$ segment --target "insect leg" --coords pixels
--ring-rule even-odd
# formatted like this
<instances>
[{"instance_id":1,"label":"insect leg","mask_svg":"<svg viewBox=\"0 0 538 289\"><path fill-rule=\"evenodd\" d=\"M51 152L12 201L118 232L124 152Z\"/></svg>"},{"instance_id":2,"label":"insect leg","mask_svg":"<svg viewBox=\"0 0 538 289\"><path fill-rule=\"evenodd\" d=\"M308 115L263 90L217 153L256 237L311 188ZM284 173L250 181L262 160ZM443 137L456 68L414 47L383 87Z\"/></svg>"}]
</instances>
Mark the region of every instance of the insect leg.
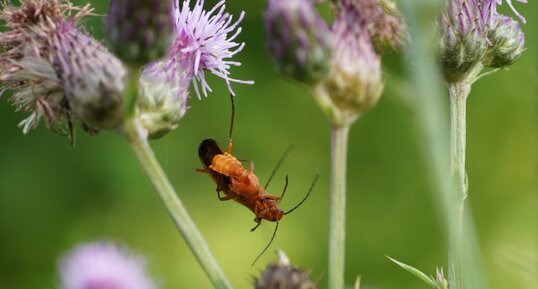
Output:
<instances>
[{"instance_id":1,"label":"insect leg","mask_svg":"<svg viewBox=\"0 0 538 289\"><path fill-rule=\"evenodd\" d=\"M221 197L220 193L221 191L218 187L216 191L217 193L217 197L218 197L220 201L225 201L233 199L237 197L237 195L232 193L229 194Z\"/></svg>"},{"instance_id":2,"label":"insect leg","mask_svg":"<svg viewBox=\"0 0 538 289\"><path fill-rule=\"evenodd\" d=\"M256 224L257 223L250 231L250 232L254 232L261 224L262 219L258 217L255 220Z\"/></svg>"},{"instance_id":3,"label":"insect leg","mask_svg":"<svg viewBox=\"0 0 538 289\"><path fill-rule=\"evenodd\" d=\"M254 162L252 160L240 159L239 160L239 161L248 163L248 171L250 172L254 172Z\"/></svg>"},{"instance_id":4,"label":"insect leg","mask_svg":"<svg viewBox=\"0 0 538 289\"><path fill-rule=\"evenodd\" d=\"M232 94L230 94L231 100L232 110L231 115L231 119L229 131L229 139L227 148L227 152L230 154L232 154L233 148L232 139L232 135L234 123L235 115L235 110L234 95Z\"/></svg>"},{"instance_id":5,"label":"insect leg","mask_svg":"<svg viewBox=\"0 0 538 289\"><path fill-rule=\"evenodd\" d=\"M196 172L203 173L209 173L209 170L206 168L196 168Z\"/></svg>"}]
</instances>

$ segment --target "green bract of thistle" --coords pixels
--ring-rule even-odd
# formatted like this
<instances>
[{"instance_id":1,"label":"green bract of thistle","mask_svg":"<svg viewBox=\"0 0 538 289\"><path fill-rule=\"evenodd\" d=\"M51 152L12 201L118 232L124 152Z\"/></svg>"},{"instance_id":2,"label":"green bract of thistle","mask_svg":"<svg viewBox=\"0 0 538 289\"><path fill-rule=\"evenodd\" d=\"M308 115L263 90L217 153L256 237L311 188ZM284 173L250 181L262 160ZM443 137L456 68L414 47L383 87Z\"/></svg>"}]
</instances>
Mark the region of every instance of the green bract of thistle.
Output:
<instances>
[{"instance_id":1,"label":"green bract of thistle","mask_svg":"<svg viewBox=\"0 0 538 289\"><path fill-rule=\"evenodd\" d=\"M502 15L497 15L494 19L488 34L490 46L484 60L484 65L495 68L500 68L508 66L516 62L520 57L525 49L524 50L525 42L525 37L518 22L509 17Z\"/></svg>"}]
</instances>

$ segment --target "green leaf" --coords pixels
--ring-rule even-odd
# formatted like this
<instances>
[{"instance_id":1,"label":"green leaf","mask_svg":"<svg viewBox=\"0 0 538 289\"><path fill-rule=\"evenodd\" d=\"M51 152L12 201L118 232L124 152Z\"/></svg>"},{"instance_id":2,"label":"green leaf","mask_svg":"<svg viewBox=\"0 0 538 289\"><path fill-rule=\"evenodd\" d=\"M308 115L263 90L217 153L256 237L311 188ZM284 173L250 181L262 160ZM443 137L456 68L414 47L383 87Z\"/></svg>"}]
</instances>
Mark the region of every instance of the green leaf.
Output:
<instances>
[{"instance_id":1,"label":"green leaf","mask_svg":"<svg viewBox=\"0 0 538 289\"><path fill-rule=\"evenodd\" d=\"M357 276L354 289L360 289L361 278L360 274L359 276Z\"/></svg>"},{"instance_id":2,"label":"green leaf","mask_svg":"<svg viewBox=\"0 0 538 289\"><path fill-rule=\"evenodd\" d=\"M422 280L433 288L437 289L438 288L437 284L435 280L416 268L396 260L388 256L386 256L387 258L407 271Z\"/></svg>"}]
</instances>

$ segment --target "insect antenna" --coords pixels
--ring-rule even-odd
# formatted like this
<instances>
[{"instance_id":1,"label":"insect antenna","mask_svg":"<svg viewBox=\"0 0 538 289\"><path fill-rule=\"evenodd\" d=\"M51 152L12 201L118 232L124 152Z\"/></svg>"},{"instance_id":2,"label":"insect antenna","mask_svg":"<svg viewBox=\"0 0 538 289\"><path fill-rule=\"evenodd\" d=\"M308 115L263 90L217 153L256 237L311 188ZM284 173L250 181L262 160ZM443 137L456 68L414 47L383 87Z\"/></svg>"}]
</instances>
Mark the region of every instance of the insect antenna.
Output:
<instances>
[{"instance_id":1,"label":"insect antenna","mask_svg":"<svg viewBox=\"0 0 538 289\"><path fill-rule=\"evenodd\" d=\"M264 189L267 189L268 186L275 174L282 164L289 153L295 149L296 148L292 145L290 145L284 152L279 159L273 170L270 175L264 187Z\"/></svg>"},{"instance_id":2,"label":"insect antenna","mask_svg":"<svg viewBox=\"0 0 538 289\"><path fill-rule=\"evenodd\" d=\"M283 214L286 215L290 213L296 209L304 203L309 196L313 189L318 179L319 179L319 175L316 175L307 193L303 199L294 207L288 211Z\"/></svg>"},{"instance_id":3,"label":"insect antenna","mask_svg":"<svg viewBox=\"0 0 538 289\"><path fill-rule=\"evenodd\" d=\"M285 185L283 189L282 193L278 201L279 203L282 200L287 190L288 184L288 175L286 175L285 178Z\"/></svg>"},{"instance_id":4,"label":"insect antenna","mask_svg":"<svg viewBox=\"0 0 538 289\"><path fill-rule=\"evenodd\" d=\"M231 154L233 149L232 138L232 134L234 125L235 113L235 108L234 95L232 94L230 94L231 100L231 118L229 132L229 138L228 142L227 151L230 155Z\"/></svg>"},{"instance_id":5,"label":"insect antenna","mask_svg":"<svg viewBox=\"0 0 538 289\"><path fill-rule=\"evenodd\" d=\"M277 220L276 224L275 229L272 235L270 240L266 246L262 251L255 259L252 263L251 266L252 268L258 260L267 250L269 248L275 237L278 229L279 223Z\"/></svg>"}]
</instances>

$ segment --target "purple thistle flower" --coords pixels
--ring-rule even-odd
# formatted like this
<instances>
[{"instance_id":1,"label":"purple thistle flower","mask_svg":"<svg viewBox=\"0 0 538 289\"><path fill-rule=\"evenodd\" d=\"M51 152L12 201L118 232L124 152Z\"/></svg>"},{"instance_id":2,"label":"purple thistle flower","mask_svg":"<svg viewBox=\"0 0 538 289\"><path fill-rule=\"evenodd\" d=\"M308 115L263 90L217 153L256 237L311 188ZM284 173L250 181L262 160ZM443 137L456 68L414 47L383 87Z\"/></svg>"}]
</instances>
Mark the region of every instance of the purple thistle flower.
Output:
<instances>
[{"instance_id":1,"label":"purple thistle flower","mask_svg":"<svg viewBox=\"0 0 538 289\"><path fill-rule=\"evenodd\" d=\"M205 79L204 69L226 80L230 93L234 94L229 82L252 84L252 81L245 81L231 78L229 70L232 66L241 66L240 62L228 60L243 49L244 43L233 42L241 31L239 25L244 16L244 11L235 22L231 14L224 12L225 0L220 1L209 11L203 10L204 0L197 0L193 8L190 7L190 0L184 0L180 8L178 3L175 4L175 37L166 60L161 62L157 65L150 65L146 72L156 74L154 69L164 69L168 75L173 76L179 74L176 69L188 70L192 74L194 87L197 94L200 98L199 82L202 92L206 96L211 89ZM181 65L177 65L178 61Z\"/></svg>"},{"instance_id":2,"label":"purple thistle flower","mask_svg":"<svg viewBox=\"0 0 538 289\"><path fill-rule=\"evenodd\" d=\"M92 12L89 6L78 8L56 0L44 1L36 0L32 1L23 1L19 7L3 2L0 17L5 22L6 30L0 34L0 80L3 85L2 93L8 90L13 91L11 102L16 106L17 110L22 110L30 115L18 125L23 128L23 133L28 133L31 128L35 128L42 118L49 128L57 132L66 133L63 125L70 119L69 110L61 82L54 70L51 60L51 52L44 39L39 35L45 31L51 31L55 29L55 23L62 21L67 21L74 24Z\"/></svg>"},{"instance_id":3,"label":"purple thistle flower","mask_svg":"<svg viewBox=\"0 0 538 289\"><path fill-rule=\"evenodd\" d=\"M126 248L107 242L98 242L94 243L84 244L78 246L61 259L59 267L60 267L61 287L63 289L156 289L155 283L147 276L144 260L139 256L132 255Z\"/></svg>"},{"instance_id":4,"label":"purple thistle flower","mask_svg":"<svg viewBox=\"0 0 538 289\"><path fill-rule=\"evenodd\" d=\"M348 19L350 27L355 27L352 29L359 29L367 31L371 38L375 46L377 52L381 52L386 44L394 49L398 49L402 44L407 34L405 24L396 4L393 0L342 0L336 4L338 13L344 9L349 16Z\"/></svg>"},{"instance_id":5,"label":"purple thistle flower","mask_svg":"<svg viewBox=\"0 0 538 289\"><path fill-rule=\"evenodd\" d=\"M93 38L80 31L71 23L62 21L56 24L54 30L42 32L41 36L47 40L47 46L50 50L51 61L65 94L70 110L73 114L92 127L109 129L113 130L119 128L123 122L123 115L122 106L127 72L121 61L113 55L100 43Z\"/></svg>"},{"instance_id":6,"label":"purple thistle flower","mask_svg":"<svg viewBox=\"0 0 538 289\"><path fill-rule=\"evenodd\" d=\"M372 31L370 25L374 21L370 12L381 3L377 0L366 0L356 1L342 1L342 6L339 10L332 28L335 39L331 68L326 84L327 90L334 102L341 110L355 115L368 109L376 104L382 92L384 85L382 78L381 60L374 47Z\"/></svg>"},{"instance_id":7,"label":"purple thistle flower","mask_svg":"<svg viewBox=\"0 0 538 289\"><path fill-rule=\"evenodd\" d=\"M0 34L0 79L6 90L14 91L11 100L17 108L27 112L31 115L20 123L24 133L37 126L40 119L44 119L48 127L54 131L72 134L72 121L74 117L79 118L87 125L110 128L121 122L118 113L121 106L125 72L123 65L98 42L76 28L76 24L84 17L91 14L92 10L89 5L79 8L67 1L53 0L29 0L22 2L20 6L5 3L0 16L6 23L7 31Z\"/></svg>"},{"instance_id":8,"label":"purple thistle flower","mask_svg":"<svg viewBox=\"0 0 538 289\"><path fill-rule=\"evenodd\" d=\"M517 25L505 18L497 12L497 6L502 4L503 0L447 0L447 5L440 18L441 44L441 57L445 78L449 83L475 77L484 65L496 66L502 63L509 65L517 59L523 50L524 38ZM523 23L527 20L519 14L514 7L511 0L504 0L514 13ZM502 54L498 61L493 60L492 49ZM500 43L510 46L499 49ZM513 40L506 39L511 32L513 36ZM526 0L518 0L518 2L526 3ZM510 50L514 55L506 55ZM499 36L503 39L493 39ZM498 32L494 30L503 30Z\"/></svg>"}]
</instances>

